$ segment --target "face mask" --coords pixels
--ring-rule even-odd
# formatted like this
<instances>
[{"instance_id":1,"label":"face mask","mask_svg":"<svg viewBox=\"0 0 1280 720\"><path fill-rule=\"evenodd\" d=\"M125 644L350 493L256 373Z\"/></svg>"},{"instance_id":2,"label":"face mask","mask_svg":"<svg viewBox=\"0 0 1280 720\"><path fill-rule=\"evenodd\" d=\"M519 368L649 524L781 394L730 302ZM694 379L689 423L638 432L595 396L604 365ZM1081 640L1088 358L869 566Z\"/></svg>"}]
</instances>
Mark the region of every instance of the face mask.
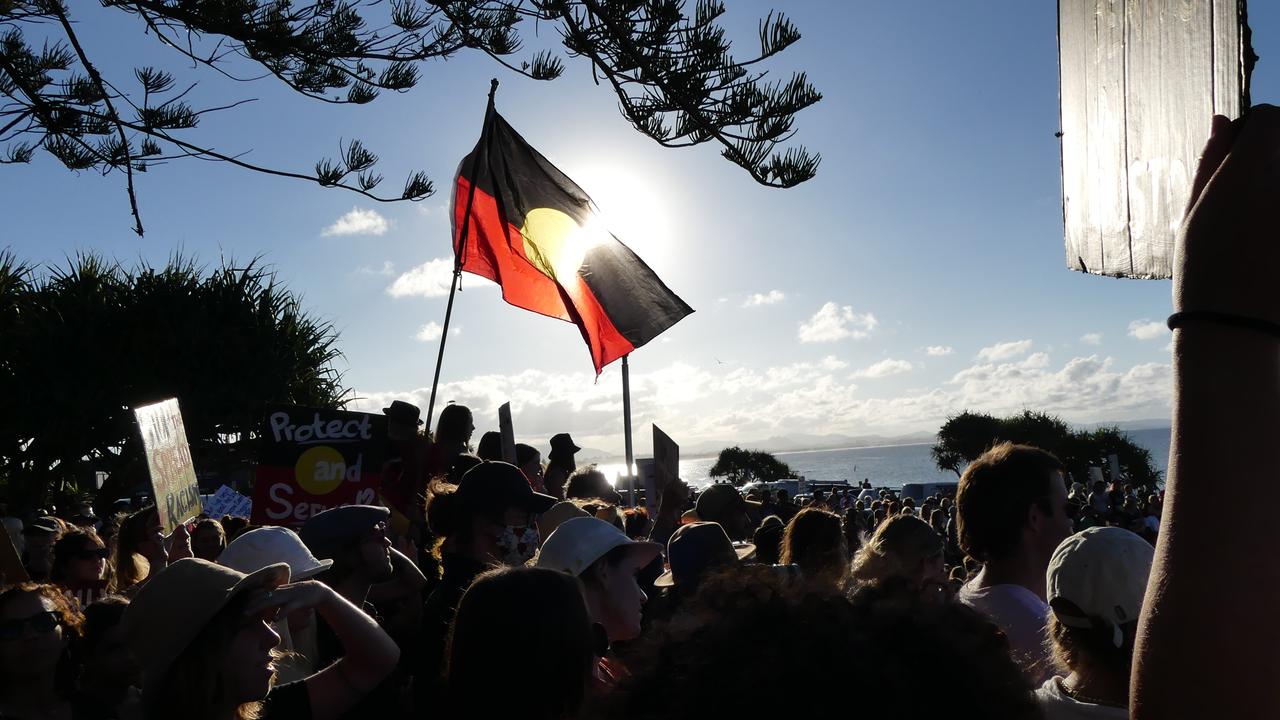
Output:
<instances>
[{"instance_id":1,"label":"face mask","mask_svg":"<svg viewBox=\"0 0 1280 720\"><path fill-rule=\"evenodd\" d=\"M505 526L501 534L496 540L501 561L505 564L514 566L523 565L533 557L538 547L540 537L536 525L532 524L517 526Z\"/></svg>"}]
</instances>

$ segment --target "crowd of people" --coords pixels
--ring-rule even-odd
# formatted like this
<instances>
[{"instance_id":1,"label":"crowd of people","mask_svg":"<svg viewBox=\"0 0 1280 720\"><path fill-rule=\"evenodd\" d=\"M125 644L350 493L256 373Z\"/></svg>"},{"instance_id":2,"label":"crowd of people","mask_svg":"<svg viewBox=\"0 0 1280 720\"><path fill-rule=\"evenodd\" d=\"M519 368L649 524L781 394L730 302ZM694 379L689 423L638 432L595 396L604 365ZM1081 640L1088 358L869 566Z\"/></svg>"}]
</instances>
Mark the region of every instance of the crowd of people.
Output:
<instances>
[{"instance_id":1,"label":"crowd of people","mask_svg":"<svg viewBox=\"0 0 1280 720\"><path fill-rule=\"evenodd\" d=\"M244 517L198 518L165 535L155 507L116 506L101 520L92 505L4 509L4 525L20 554L25 580L6 577L0 595L0 719L181 718L218 720L455 717L589 718L826 717L841 713L896 718L1113 718L1208 716L1214 702L1231 706L1233 717L1266 717L1266 687L1251 688L1232 698L1201 699L1176 648L1185 633L1190 653L1241 639L1232 611L1252 603L1260 626L1274 571L1260 569L1258 597L1209 599L1224 588L1197 586L1197 572L1214 581L1259 565L1221 532L1209 455L1235 442L1215 423L1240 428L1232 402L1247 396L1260 407L1248 418L1264 429L1280 430L1280 382L1273 339L1252 336L1257 328L1210 328L1213 340L1256 352L1229 381L1207 380L1214 365L1197 329L1177 337L1175 425L1168 492L1112 481L1077 483L1050 452L1024 445L998 443L967 467L953 495L913 499L865 486L800 498L715 484L696 492L678 480L664 488L653 512L628 507L597 468L575 466L577 447L566 433L551 438L546 458L533 446L515 446L515 464L502 462L502 439L486 432L472 453L473 417L461 404L445 407L434 434L421 432L417 408L399 401L386 409L390 440L401 450L383 495L398 502L328 508L296 528L251 525ZM1216 121L1182 242L1192 250L1231 213L1259 212L1242 188L1279 189L1280 111L1261 107L1247 124ZM1241 477L1269 481L1277 469L1261 436L1226 462ZM1232 296L1205 290L1207 270L1180 269L1178 303ZM1203 670L1198 679L1218 690L1241 665L1226 658L1227 671ZM1267 159L1231 161L1231 141ZM1271 644L1243 655L1265 670ZM1253 533L1261 551L1277 541Z\"/></svg>"},{"instance_id":2,"label":"crowd of people","mask_svg":"<svg viewBox=\"0 0 1280 720\"><path fill-rule=\"evenodd\" d=\"M799 497L714 484L698 491L678 482L665 488L653 518L644 507L628 508L598 468L575 466L572 438L557 434L548 455L569 473L555 483L536 449L518 450L521 467L496 460L502 449L487 433L471 455L472 414L463 406L449 405L436 435L460 428L451 454L425 440L425 477L420 528L398 534L389 507L353 504L317 513L297 529L252 525L241 517L198 518L165 537L154 506L100 519L82 503L62 517L40 508L17 535L28 580L0 593L0 646L5 650L0 717L161 717L182 706L184 716L280 718L461 716L477 709L561 719L599 713L643 716L676 711L646 694L652 683L668 683L669 665L700 658L713 665L738 666L735 634L760 635L739 623L770 617L776 637L764 668L785 678L821 663L832 677L860 645L890 640L857 624L873 618L949 625L925 645L940 653L974 652L974 676L962 680L1003 695L990 701L1032 718L1040 701L1123 709L1127 685L1101 684L1097 668L1127 668L1132 639L1147 568L1119 558L1151 558L1151 543L1121 527L1083 525L1090 499L1071 497L1057 458L1033 448L1002 443L970 466L954 495L931 495L918 504L890 489L852 488ZM808 615L851 637L822 639L808 662L784 670L784 648L819 642L793 627ZM1098 651L1089 623L1104 623L1119 640L1112 653ZM1117 481L1106 497L1117 503L1138 493ZM1097 587L1127 580L1129 595L1116 599ZM416 427L415 411L400 405L385 412ZM1124 619L1106 614L1113 604L1129 611ZM862 671L877 678L893 666Z\"/></svg>"}]
</instances>

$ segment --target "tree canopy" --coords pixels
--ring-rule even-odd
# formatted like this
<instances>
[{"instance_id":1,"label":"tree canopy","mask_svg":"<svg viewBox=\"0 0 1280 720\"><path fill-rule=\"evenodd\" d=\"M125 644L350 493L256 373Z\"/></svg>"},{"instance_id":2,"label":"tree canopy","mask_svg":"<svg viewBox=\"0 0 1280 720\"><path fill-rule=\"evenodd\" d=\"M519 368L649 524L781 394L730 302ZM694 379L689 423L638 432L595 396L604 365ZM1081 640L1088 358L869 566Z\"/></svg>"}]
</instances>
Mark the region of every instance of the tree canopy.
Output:
<instances>
[{"instance_id":1,"label":"tree canopy","mask_svg":"<svg viewBox=\"0 0 1280 720\"><path fill-rule=\"evenodd\" d=\"M110 473L112 485L103 490L119 492L146 477L132 407L177 396L197 469L225 470L248 452L244 443L260 424L263 405L274 401L335 408L348 395L332 362L338 354L335 329L301 309L298 299L255 262L238 269L227 263L210 272L181 256L158 268L144 264L129 270L95 255L79 256L64 266L35 271L7 252L0 253L0 389L8 407L0 416L0 480L11 497L37 503L48 492L87 490L96 470Z\"/></svg>"},{"instance_id":2,"label":"tree canopy","mask_svg":"<svg viewBox=\"0 0 1280 720\"><path fill-rule=\"evenodd\" d=\"M0 163L27 163L41 149L70 169L123 174L137 234L144 232L133 176L166 161L191 158L228 162L245 169L312 181L326 187L340 187L379 201L420 200L434 193L434 184L424 171L412 172L398 192L379 193L378 156L357 139L343 145L339 157L319 160L309 172L250 164L237 149L218 150L195 131L209 113L232 109L252 98L196 109L190 77L202 69L245 82L272 77L294 91L323 103L360 105L374 101L382 91L406 92L420 82L422 61L447 59L464 52L482 52L509 70L535 80L553 80L565 71L564 57L585 62L616 94L622 114L636 129L667 148L712 143L760 184L787 188L814 177L821 157L791 142L796 114L822 98L802 72L774 81L760 65L801 39L798 28L781 13L771 13L758 23L758 51L746 60L735 57L720 20L726 9L719 0L697 0L691 12L685 0L319 0L101 0L104 7L136 18L141 42L159 42L175 54L171 67L137 66L125 77L103 71L102 58L92 58L80 36L90 32L64 0L0 0ZM552 26L560 36L560 48L526 52L522 30L529 24Z\"/></svg>"},{"instance_id":3,"label":"tree canopy","mask_svg":"<svg viewBox=\"0 0 1280 720\"><path fill-rule=\"evenodd\" d=\"M940 429L931 452L935 463L941 470L949 470L960 476L964 467L994 445L1005 441L1036 446L1053 453L1062 460L1073 477L1082 481L1087 478L1089 466L1097 466L1109 473L1108 456L1117 455L1121 470L1133 483L1152 484L1159 480L1159 472L1155 470L1150 452L1133 442L1127 434L1115 427L1104 427L1093 430L1075 430L1063 420L1047 413L1028 411L1005 418L998 418L987 414L966 411L949 417Z\"/></svg>"},{"instance_id":4,"label":"tree canopy","mask_svg":"<svg viewBox=\"0 0 1280 720\"><path fill-rule=\"evenodd\" d=\"M794 476L791 468L771 454L763 451L748 450L735 446L721 451L709 474L716 478L724 478L736 486L740 486L751 481L771 481Z\"/></svg>"}]
</instances>

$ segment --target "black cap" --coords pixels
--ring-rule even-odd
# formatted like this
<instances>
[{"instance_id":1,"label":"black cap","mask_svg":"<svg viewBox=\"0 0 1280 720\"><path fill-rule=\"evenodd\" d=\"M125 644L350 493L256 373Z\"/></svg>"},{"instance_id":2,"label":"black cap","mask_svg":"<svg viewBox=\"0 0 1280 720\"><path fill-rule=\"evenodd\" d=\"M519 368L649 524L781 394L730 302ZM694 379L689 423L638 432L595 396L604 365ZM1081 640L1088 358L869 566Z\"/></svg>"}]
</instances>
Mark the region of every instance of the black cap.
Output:
<instances>
[{"instance_id":1,"label":"black cap","mask_svg":"<svg viewBox=\"0 0 1280 720\"><path fill-rule=\"evenodd\" d=\"M383 413L391 420L397 422L418 425L422 425L423 421L420 418L420 409L416 406L410 403L398 400L394 400L389 407L383 409Z\"/></svg>"},{"instance_id":2,"label":"black cap","mask_svg":"<svg viewBox=\"0 0 1280 720\"><path fill-rule=\"evenodd\" d=\"M457 492L460 502L474 509L501 511L509 507L517 507L533 514L544 513L560 500L554 497L534 492L527 479L517 467L506 462L482 461L462 475Z\"/></svg>"},{"instance_id":3,"label":"black cap","mask_svg":"<svg viewBox=\"0 0 1280 720\"><path fill-rule=\"evenodd\" d=\"M23 528L23 535L58 534L62 532L62 525L57 519L51 516L41 516L36 518L30 523Z\"/></svg>"},{"instance_id":4,"label":"black cap","mask_svg":"<svg viewBox=\"0 0 1280 720\"><path fill-rule=\"evenodd\" d=\"M315 557L322 559L333 559L345 548L365 538L378 523L386 522L391 512L386 507L366 505L348 505L329 509L310 517L297 533Z\"/></svg>"},{"instance_id":5,"label":"black cap","mask_svg":"<svg viewBox=\"0 0 1280 720\"><path fill-rule=\"evenodd\" d=\"M550 440L550 444L552 449L550 455L556 456L565 455L572 455L582 449L574 443L571 437L568 433L560 433L553 436Z\"/></svg>"}]
</instances>

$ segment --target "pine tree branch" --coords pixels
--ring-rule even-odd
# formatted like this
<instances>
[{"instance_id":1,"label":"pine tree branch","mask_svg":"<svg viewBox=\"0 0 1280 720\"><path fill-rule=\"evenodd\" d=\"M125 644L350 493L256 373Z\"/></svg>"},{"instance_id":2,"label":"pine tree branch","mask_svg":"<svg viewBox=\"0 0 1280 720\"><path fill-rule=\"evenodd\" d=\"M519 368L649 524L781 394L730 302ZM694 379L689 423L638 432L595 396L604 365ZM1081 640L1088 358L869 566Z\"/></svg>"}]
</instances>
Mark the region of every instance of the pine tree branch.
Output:
<instances>
[{"instance_id":1,"label":"pine tree branch","mask_svg":"<svg viewBox=\"0 0 1280 720\"><path fill-rule=\"evenodd\" d=\"M68 39L93 83L96 85L111 118L119 118L118 114L98 70L89 60L61 4L61 0L54 0L50 4ZM144 233L136 196L133 173L133 157L129 142L118 121L115 128L125 156L123 164L126 174L128 196L132 215L135 222L134 232L141 237Z\"/></svg>"}]
</instances>

